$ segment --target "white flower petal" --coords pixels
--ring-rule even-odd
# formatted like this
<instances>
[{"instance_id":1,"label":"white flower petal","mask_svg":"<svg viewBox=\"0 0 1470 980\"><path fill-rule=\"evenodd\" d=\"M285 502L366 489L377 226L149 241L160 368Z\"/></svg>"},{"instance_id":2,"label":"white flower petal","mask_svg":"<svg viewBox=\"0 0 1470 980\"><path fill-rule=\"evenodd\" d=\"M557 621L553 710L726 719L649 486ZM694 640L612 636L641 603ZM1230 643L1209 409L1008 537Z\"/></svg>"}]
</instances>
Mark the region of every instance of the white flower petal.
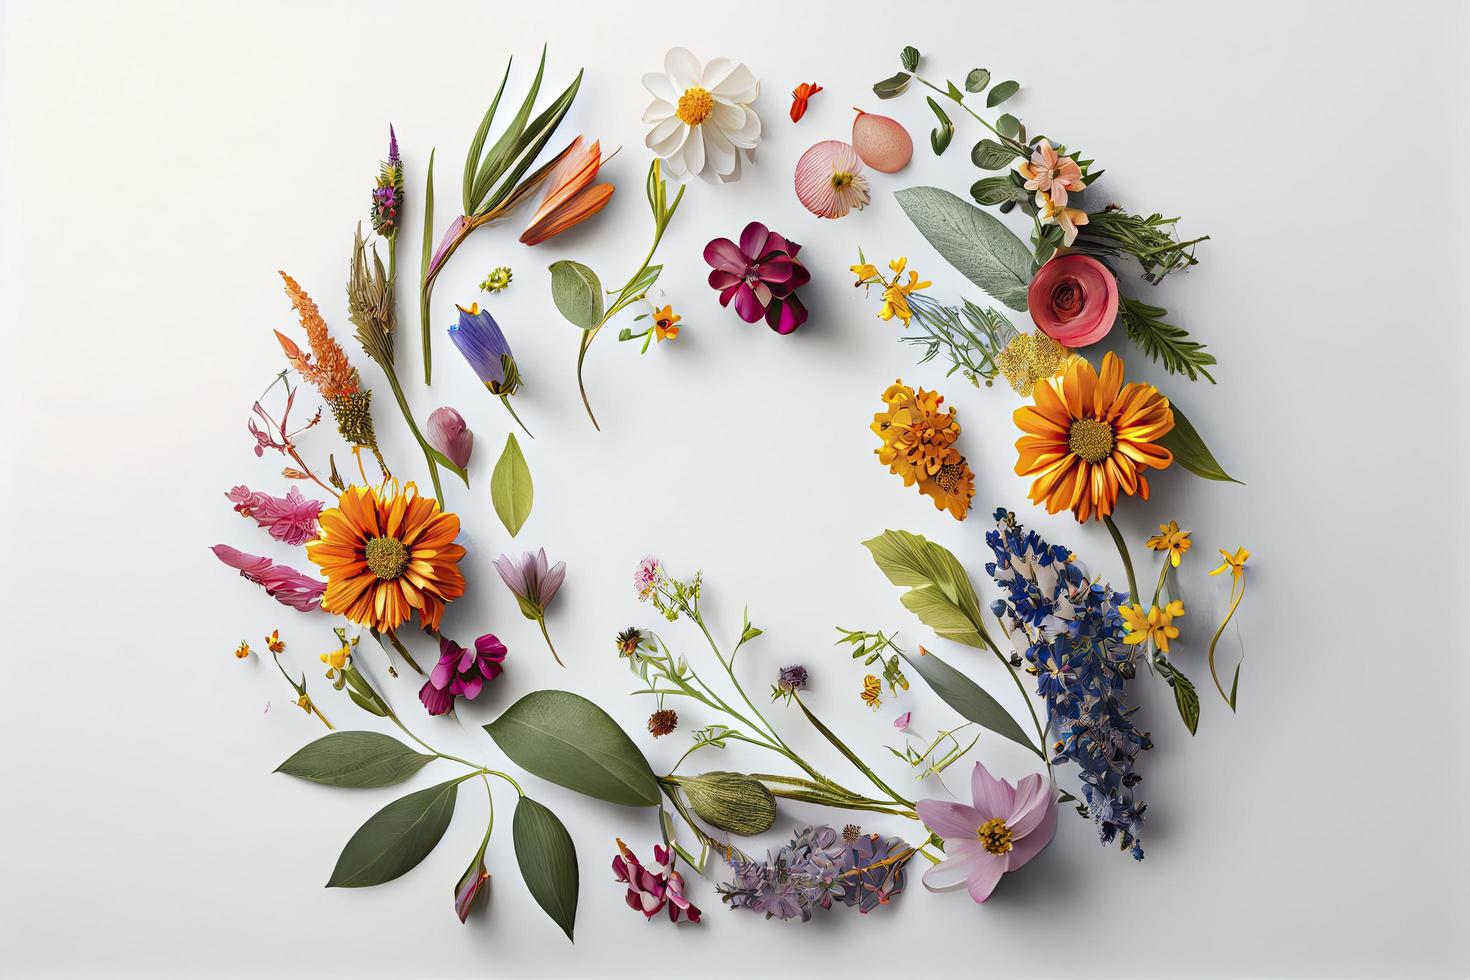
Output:
<instances>
[{"instance_id":1,"label":"white flower petal","mask_svg":"<svg viewBox=\"0 0 1470 980\"><path fill-rule=\"evenodd\" d=\"M709 165L717 175L722 176L731 172L735 168L737 153L736 149L717 127L711 126L707 123L700 128L704 146L704 153Z\"/></svg>"},{"instance_id":2,"label":"white flower petal","mask_svg":"<svg viewBox=\"0 0 1470 980\"><path fill-rule=\"evenodd\" d=\"M645 143L648 148L662 155L670 151L678 145L677 135L684 123L675 116L669 116L660 122L647 134Z\"/></svg>"},{"instance_id":3,"label":"white flower petal","mask_svg":"<svg viewBox=\"0 0 1470 980\"><path fill-rule=\"evenodd\" d=\"M704 67L699 84L712 94L739 66L729 58L717 57L710 62Z\"/></svg>"},{"instance_id":4,"label":"white flower petal","mask_svg":"<svg viewBox=\"0 0 1470 980\"><path fill-rule=\"evenodd\" d=\"M690 174L703 174L706 164L703 140L696 135L691 138L687 139L682 148L682 154L685 166Z\"/></svg>"},{"instance_id":5,"label":"white flower petal","mask_svg":"<svg viewBox=\"0 0 1470 980\"><path fill-rule=\"evenodd\" d=\"M643 123L658 123L675 116L676 110L675 104L656 98L645 109L642 118Z\"/></svg>"},{"instance_id":6,"label":"white flower petal","mask_svg":"<svg viewBox=\"0 0 1470 980\"><path fill-rule=\"evenodd\" d=\"M713 94L737 103L748 103L754 101L759 91L759 84L750 70L743 64L737 64L714 85L705 84L705 87ZM727 59L719 59L711 63L711 69L718 62ZM706 70L705 78L710 78L710 71Z\"/></svg>"},{"instance_id":7,"label":"white flower petal","mask_svg":"<svg viewBox=\"0 0 1470 980\"><path fill-rule=\"evenodd\" d=\"M675 104L682 90L677 89L674 82L665 72L651 72L642 75L642 84L654 97Z\"/></svg>"},{"instance_id":8,"label":"white flower petal","mask_svg":"<svg viewBox=\"0 0 1470 980\"><path fill-rule=\"evenodd\" d=\"M687 48L676 47L669 50L664 61L666 71L680 93L698 84L701 76L701 67L699 61Z\"/></svg>"}]
</instances>

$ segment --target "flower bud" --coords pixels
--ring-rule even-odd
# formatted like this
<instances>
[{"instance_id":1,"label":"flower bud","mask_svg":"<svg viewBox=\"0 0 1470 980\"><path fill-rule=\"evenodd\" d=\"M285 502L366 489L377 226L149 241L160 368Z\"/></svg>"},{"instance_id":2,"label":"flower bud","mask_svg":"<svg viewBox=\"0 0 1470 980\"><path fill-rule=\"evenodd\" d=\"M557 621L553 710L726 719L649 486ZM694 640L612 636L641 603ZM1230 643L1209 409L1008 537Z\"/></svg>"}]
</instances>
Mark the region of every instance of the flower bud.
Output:
<instances>
[{"instance_id":1,"label":"flower bud","mask_svg":"<svg viewBox=\"0 0 1470 980\"><path fill-rule=\"evenodd\" d=\"M680 779L680 785L697 815L713 826L739 836L752 836L766 831L773 825L777 811L775 798L763 784L747 775L724 771L714 771L699 776Z\"/></svg>"},{"instance_id":2,"label":"flower bud","mask_svg":"<svg viewBox=\"0 0 1470 980\"><path fill-rule=\"evenodd\" d=\"M471 456L473 443L473 434L468 428L461 415L452 407L440 407L430 414L426 427L426 437L430 445L445 455L462 469L466 467Z\"/></svg>"}]
</instances>

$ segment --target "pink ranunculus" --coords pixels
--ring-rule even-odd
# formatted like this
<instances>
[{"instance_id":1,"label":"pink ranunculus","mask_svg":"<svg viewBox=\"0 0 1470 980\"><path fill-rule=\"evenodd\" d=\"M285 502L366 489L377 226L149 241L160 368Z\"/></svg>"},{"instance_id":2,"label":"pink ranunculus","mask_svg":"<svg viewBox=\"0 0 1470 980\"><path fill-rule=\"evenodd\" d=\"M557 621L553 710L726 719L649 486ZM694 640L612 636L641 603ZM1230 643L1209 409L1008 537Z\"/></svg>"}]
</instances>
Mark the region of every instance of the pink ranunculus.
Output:
<instances>
[{"instance_id":1,"label":"pink ranunculus","mask_svg":"<svg viewBox=\"0 0 1470 980\"><path fill-rule=\"evenodd\" d=\"M1108 334L1118 317L1119 297L1116 280L1110 271L1096 259L1081 254L1069 254L1056 257L1042 266L1033 277L1027 291L1028 308L1033 320L1042 331L1063 346L1077 348L1096 343Z\"/></svg>"}]
</instances>

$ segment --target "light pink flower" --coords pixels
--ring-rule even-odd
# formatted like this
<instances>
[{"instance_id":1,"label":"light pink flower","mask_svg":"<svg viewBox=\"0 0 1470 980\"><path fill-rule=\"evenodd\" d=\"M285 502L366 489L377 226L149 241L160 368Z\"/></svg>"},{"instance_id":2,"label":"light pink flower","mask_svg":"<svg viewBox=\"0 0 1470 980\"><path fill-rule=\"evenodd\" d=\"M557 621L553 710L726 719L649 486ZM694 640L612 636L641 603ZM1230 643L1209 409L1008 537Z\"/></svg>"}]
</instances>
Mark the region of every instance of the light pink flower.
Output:
<instances>
[{"instance_id":1,"label":"light pink flower","mask_svg":"<svg viewBox=\"0 0 1470 980\"><path fill-rule=\"evenodd\" d=\"M852 145L838 140L828 140L813 145L799 159L795 173L795 189L799 200L808 210L822 218L840 218L856 207L860 211L870 200L868 184L861 159Z\"/></svg>"},{"instance_id":2,"label":"light pink flower","mask_svg":"<svg viewBox=\"0 0 1470 980\"><path fill-rule=\"evenodd\" d=\"M893 723L894 727L901 731L905 730L909 724L911 717L911 712L906 711L896 718Z\"/></svg>"},{"instance_id":3,"label":"light pink flower","mask_svg":"<svg viewBox=\"0 0 1470 980\"><path fill-rule=\"evenodd\" d=\"M658 581L660 569L659 559L650 556L641 561L635 573L635 583L640 601L645 600L651 595Z\"/></svg>"},{"instance_id":4,"label":"light pink flower","mask_svg":"<svg viewBox=\"0 0 1470 980\"><path fill-rule=\"evenodd\" d=\"M505 584L515 595L521 611L526 618L537 622L558 665L564 666L551 641L545 622L546 609L564 581L566 570L564 561L550 566L543 548L536 553L525 552L518 563L503 553L493 563Z\"/></svg>"},{"instance_id":5,"label":"light pink flower","mask_svg":"<svg viewBox=\"0 0 1470 980\"><path fill-rule=\"evenodd\" d=\"M1033 150L1030 160L1018 159L1011 166L1025 178L1025 189L1036 192L1036 203L1039 208L1048 197L1059 207L1066 205L1069 191L1081 192L1085 187L1079 165L1069 156L1059 156L1048 140L1041 140Z\"/></svg>"},{"instance_id":6,"label":"light pink flower","mask_svg":"<svg viewBox=\"0 0 1470 980\"><path fill-rule=\"evenodd\" d=\"M1063 229L1063 247L1070 247L1079 235L1079 226L1089 224L1089 216L1085 211L1055 203L1047 198L1038 202L1040 209L1039 219L1041 224L1056 224Z\"/></svg>"},{"instance_id":7,"label":"light pink flower","mask_svg":"<svg viewBox=\"0 0 1470 980\"><path fill-rule=\"evenodd\" d=\"M1014 787L1004 780L993 777L978 761L972 774L972 806L937 800L920 800L917 805L918 817L934 832L945 839L945 860L927 870L922 878L926 889L943 890L966 886L974 902L986 902L1004 872L1017 870L1038 854L1052 839L1057 819L1056 798L1052 784L1038 773L1025 777Z\"/></svg>"},{"instance_id":8,"label":"light pink flower","mask_svg":"<svg viewBox=\"0 0 1470 980\"><path fill-rule=\"evenodd\" d=\"M327 584L285 566L274 563L270 559L245 553L221 543L211 549L223 563L238 570L241 576L265 589L267 593L283 604L301 611L313 611L318 609Z\"/></svg>"},{"instance_id":9,"label":"light pink flower","mask_svg":"<svg viewBox=\"0 0 1470 980\"><path fill-rule=\"evenodd\" d=\"M250 490L240 484L227 493L227 497L235 505L234 509L244 517L255 519L257 526L266 528L272 538L293 546L299 546L318 536L318 516L324 504L319 501L306 499L297 487L291 487L284 498Z\"/></svg>"},{"instance_id":10,"label":"light pink flower","mask_svg":"<svg viewBox=\"0 0 1470 980\"><path fill-rule=\"evenodd\" d=\"M468 428L462 416L453 407L441 407L432 412L427 419L426 437L431 446L441 452L462 469L467 466L473 447L473 434Z\"/></svg>"}]
</instances>

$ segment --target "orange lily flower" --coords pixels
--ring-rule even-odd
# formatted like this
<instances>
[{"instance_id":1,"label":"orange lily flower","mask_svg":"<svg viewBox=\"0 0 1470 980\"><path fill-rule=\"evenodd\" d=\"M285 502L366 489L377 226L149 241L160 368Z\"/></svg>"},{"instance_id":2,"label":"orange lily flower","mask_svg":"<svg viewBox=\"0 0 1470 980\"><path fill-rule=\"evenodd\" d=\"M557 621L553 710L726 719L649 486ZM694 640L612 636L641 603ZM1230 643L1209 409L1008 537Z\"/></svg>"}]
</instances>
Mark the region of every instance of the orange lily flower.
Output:
<instances>
[{"instance_id":1,"label":"orange lily flower","mask_svg":"<svg viewBox=\"0 0 1470 980\"><path fill-rule=\"evenodd\" d=\"M523 244L536 245L596 214L606 205L615 188L611 183L594 184L602 161L598 140L583 150L580 135L573 142L564 155L561 163L549 179L546 194L520 239Z\"/></svg>"}]
</instances>

